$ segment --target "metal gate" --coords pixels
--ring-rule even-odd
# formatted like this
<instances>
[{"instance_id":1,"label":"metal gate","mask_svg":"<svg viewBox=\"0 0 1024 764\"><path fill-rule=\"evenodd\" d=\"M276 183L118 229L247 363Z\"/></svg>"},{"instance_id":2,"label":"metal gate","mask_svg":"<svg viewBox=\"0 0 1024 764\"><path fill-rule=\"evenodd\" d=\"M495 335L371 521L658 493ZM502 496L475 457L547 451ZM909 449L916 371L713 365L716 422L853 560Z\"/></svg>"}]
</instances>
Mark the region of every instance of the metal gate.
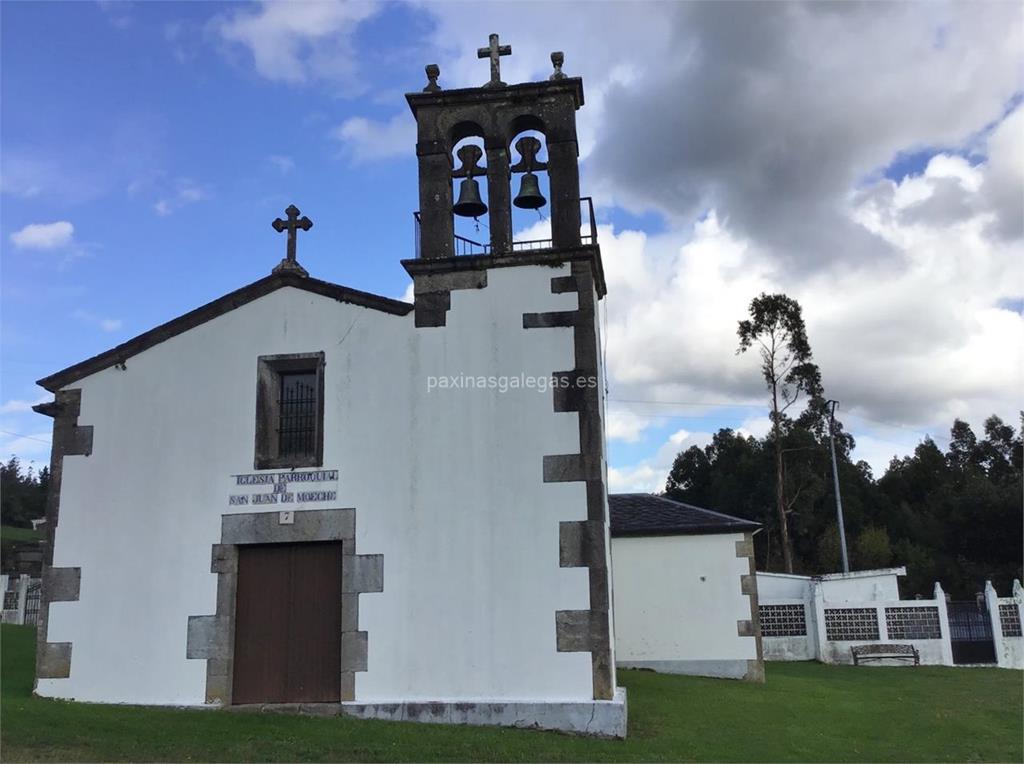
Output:
<instances>
[{"instance_id":1,"label":"metal gate","mask_svg":"<svg viewBox=\"0 0 1024 764\"><path fill-rule=\"evenodd\" d=\"M41 592L41 580L35 579L27 586L24 616L23 623L27 625L37 625L40 606Z\"/></svg>"},{"instance_id":2,"label":"metal gate","mask_svg":"<svg viewBox=\"0 0 1024 764\"><path fill-rule=\"evenodd\" d=\"M990 617L984 601L948 602L948 616L953 660L954 664L983 664L996 662L995 649Z\"/></svg>"}]
</instances>

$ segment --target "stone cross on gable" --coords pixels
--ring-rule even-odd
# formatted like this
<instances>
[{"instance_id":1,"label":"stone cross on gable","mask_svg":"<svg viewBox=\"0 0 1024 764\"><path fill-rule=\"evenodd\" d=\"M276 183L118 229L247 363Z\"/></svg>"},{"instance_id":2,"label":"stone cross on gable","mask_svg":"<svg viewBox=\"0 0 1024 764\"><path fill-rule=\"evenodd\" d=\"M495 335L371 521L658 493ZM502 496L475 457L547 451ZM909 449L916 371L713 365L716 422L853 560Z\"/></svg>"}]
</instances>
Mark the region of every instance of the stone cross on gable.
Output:
<instances>
[{"instance_id":1,"label":"stone cross on gable","mask_svg":"<svg viewBox=\"0 0 1024 764\"><path fill-rule=\"evenodd\" d=\"M296 255L297 235L298 230L308 231L313 225L312 221L306 216L299 217L301 213L297 207L291 205L286 209L287 221L277 217L272 223L272 227L279 233L288 230L286 257L273 270L274 274L284 271L290 271L305 276L309 273L297 263Z\"/></svg>"},{"instance_id":2,"label":"stone cross on gable","mask_svg":"<svg viewBox=\"0 0 1024 764\"><path fill-rule=\"evenodd\" d=\"M499 45L499 34L489 34L489 43L488 47L478 48L478 58L490 58L491 80L483 87L502 87L506 85L500 78L500 56L511 55L512 49L510 45Z\"/></svg>"}]
</instances>

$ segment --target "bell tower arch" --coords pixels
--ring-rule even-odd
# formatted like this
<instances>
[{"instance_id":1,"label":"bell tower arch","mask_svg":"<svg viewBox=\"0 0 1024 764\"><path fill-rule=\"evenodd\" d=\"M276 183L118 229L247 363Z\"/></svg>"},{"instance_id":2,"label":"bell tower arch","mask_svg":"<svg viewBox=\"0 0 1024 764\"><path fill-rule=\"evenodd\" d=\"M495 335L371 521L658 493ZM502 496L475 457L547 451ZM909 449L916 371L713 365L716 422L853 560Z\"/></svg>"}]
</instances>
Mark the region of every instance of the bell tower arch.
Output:
<instances>
[{"instance_id":1,"label":"bell tower arch","mask_svg":"<svg viewBox=\"0 0 1024 764\"><path fill-rule=\"evenodd\" d=\"M514 174L529 175L531 170L545 169L550 183L550 215L552 233L550 249L580 247L581 216L576 112L584 103L582 79L565 76L561 71L562 53L551 54L556 69L547 81L508 85L500 81L500 68L492 59L492 79L482 87L444 90L437 83L441 70L435 65L426 66L429 82L422 92L406 94L407 100L417 122L417 152L419 171L419 253L423 259L444 259L456 256L454 216L475 211L488 217L489 239L486 248L494 256L514 253L511 186ZM512 142L522 131L535 130L544 135L548 158L543 168L531 167L521 147L515 147L521 158L515 166L511 165ZM451 154L457 143L469 135L479 135L483 140L485 163L470 175L465 166L456 167ZM471 204L473 188L466 180L483 179L474 173L486 170L487 212ZM511 53L511 46L499 46L502 56ZM468 204L457 208L459 198Z\"/></svg>"}]
</instances>

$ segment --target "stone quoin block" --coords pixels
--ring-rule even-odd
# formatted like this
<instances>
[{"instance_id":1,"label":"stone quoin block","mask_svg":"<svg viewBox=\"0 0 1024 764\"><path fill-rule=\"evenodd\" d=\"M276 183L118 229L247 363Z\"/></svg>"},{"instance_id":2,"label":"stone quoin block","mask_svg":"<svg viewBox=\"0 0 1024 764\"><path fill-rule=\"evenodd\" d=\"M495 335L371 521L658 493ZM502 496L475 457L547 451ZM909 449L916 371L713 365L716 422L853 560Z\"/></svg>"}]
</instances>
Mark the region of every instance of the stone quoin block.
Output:
<instances>
[{"instance_id":1,"label":"stone quoin block","mask_svg":"<svg viewBox=\"0 0 1024 764\"><path fill-rule=\"evenodd\" d=\"M754 553L753 542L752 538L746 538L742 540L736 541L736 558L753 557Z\"/></svg>"},{"instance_id":2,"label":"stone quoin block","mask_svg":"<svg viewBox=\"0 0 1024 764\"><path fill-rule=\"evenodd\" d=\"M207 616L189 616L188 623L186 657L192 659L226 658L228 654L228 646L226 636L228 624L225 618L213 615Z\"/></svg>"},{"instance_id":3,"label":"stone quoin block","mask_svg":"<svg viewBox=\"0 0 1024 764\"><path fill-rule=\"evenodd\" d=\"M64 568L45 568L43 586L47 592L47 599L51 602L61 602L78 601L80 591L81 567L68 567Z\"/></svg>"},{"instance_id":4,"label":"stone quoin block","mask_svg":"<svg viewBox=\"0 0 1024 764\"><path fill-rule=\"evenodd\" d=\"M230 544L216 544L212 546L211 565L211 573L228 573L237 571L238 557L237 546Z\"/></svg>"},{"instance_id":5,"label":"stone quoin block","mask_svg":"<svg viewBox=\"0 0 1024 764\"><path fill-rule=\"evenodd\" d=\"M341 672L363 672L367 670L368 658L368 645L367 632L343 632L341 639Z\"/></svg>"},{"instance_id":6,"label":"stone quoin block","mask_svg":"<svg viewBox=\"0 0 1024 764\"><path fill-rule=\"evenodd\" d=\"M414 324L418 328L442 327L446 325L446 316L450 306L450 291L419 293L415 298L415 305Z\"/></svg>"},{"instance_id":7,"label":"stone quoin block","mask_svg":"<svg viewBox=\"0 0 1024 764\"><path fill-rule=\"evenodd\" d=\"M585 481L593 479L599 479L599 471L593 461L582 454L568 454L564 455L547 455L543 457L543 482L566 482Z\"/></svg>"},{"instance_id":8,"label":"stone quoin block","mask_svg":"<svg viewBox=\"0 0 1024 764\"><path fill-rule=\"evenodd\" d=\"M607 613L602 611L590 610L566 610L556 612L556 643L558 652L587 652L596 650L601 648L608 636Z\"/></svg>"},{"instance_id":9,"label":"stone quoin block","mask_svg":"<svg viewBox=\"0 0 1024 764\"><path fill-rule=\"evenodd\" d=\"M37 669L37 678L46 678L51 679L68 678L70 674L70 667L72 651L72 645L68 642L48 642L41 645L38 656Z\"/></svg>"},{"instance_id":10,"label":"stone quoin block","mask_svg":"<svg viewBox=\"0 0 1024 764\"><path fill-rule=\"evenodd\" d=\"M355 555L343 558L342 577L342 590L346 593L374 593L383 591L383 555Z\"/></svg>"},{"instance_id":11,"label":"stone quoin block","mask_svg":"<svg viewBox=\"0 0 1024 764\"><path fill-rule=\"evenodd\" d=\"M560 542L560 567L599 567L603 563L604 545L604 523L599 521L564 521L559 524Z\"/></svg>"}]
</instances>

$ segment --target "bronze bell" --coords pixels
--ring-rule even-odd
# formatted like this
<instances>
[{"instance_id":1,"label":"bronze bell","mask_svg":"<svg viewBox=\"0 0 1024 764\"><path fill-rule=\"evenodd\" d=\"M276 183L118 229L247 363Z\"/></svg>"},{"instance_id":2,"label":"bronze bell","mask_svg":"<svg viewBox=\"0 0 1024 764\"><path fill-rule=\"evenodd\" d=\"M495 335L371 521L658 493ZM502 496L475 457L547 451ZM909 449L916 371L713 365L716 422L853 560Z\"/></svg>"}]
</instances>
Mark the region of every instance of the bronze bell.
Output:
<instances>
[{"instance_id":1,"label":"bronze bell","mask_svg":"<svg viewBox=\"0 0 1024 764\"><path fill-rule=\"evenodd\" d=\"M518 195L514 199L513 204L517 207L525 209L537 209L546 205L546 200L541 192L538 179L532 172L527 172L523 177Z\"/></svg>"},{"instance_id":2,"label":"bronze bell","mask_svg":"<svg viewBox=\"0 0 1024 764\"><path fill-rule=\"evenodd\" d=\"M475 218L487 212L488 208L481 198L477 181L471 177L467 177L461 182L458 200L453 207L454 214L465 217L471 217Z\"/></svg>"}]
</instances>

